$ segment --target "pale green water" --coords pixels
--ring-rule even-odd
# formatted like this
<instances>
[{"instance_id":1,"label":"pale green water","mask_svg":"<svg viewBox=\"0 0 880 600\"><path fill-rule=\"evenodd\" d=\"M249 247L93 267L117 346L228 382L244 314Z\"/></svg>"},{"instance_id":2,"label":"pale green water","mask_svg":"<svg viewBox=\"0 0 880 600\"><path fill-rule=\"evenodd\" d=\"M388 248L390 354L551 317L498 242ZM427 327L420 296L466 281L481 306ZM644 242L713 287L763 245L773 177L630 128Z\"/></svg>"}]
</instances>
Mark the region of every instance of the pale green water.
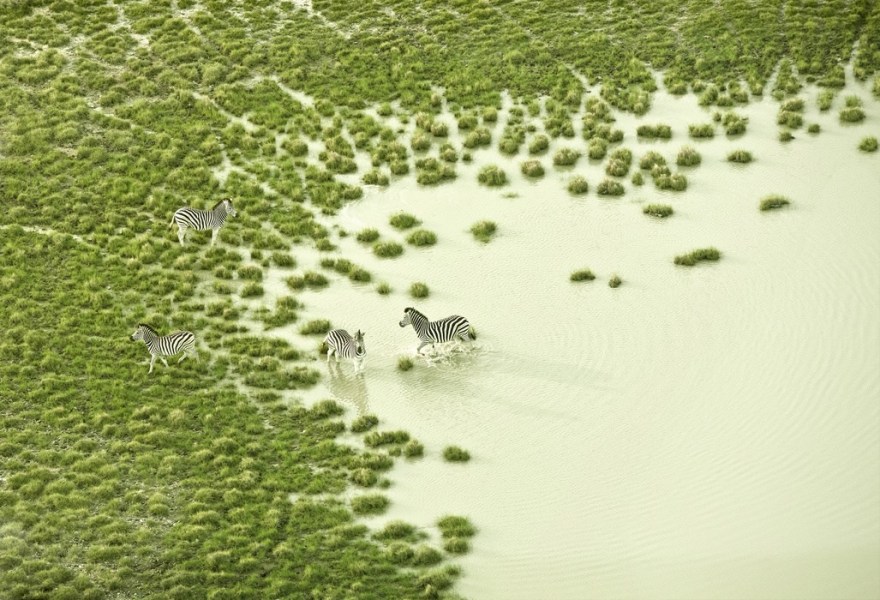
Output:
<instances>
[{"instance_id":1,"label":"pale green water","mask_svg":"<svg viewBox=\"0 0 880 600\"><path fill-rule=\"evenodd\" d=\"M736 111L750 116L748 134L736 140L689 141L686 124L710 121L695 99L657 95L652 111L641 120L621 115L618 122L636 162L650 148L659 149L671 163L682 144L693 144L703 155L703 166L686 170L690 185L685 193L659 193L650 181L617 200L595 195L605 165L581 160L573 170L554 170L549 153L543 160L549 175L535 184L519 174L523 153L510 160L487 150L475 152L475 165L459 165L456 183L421 189L411 176L386 190L372 189L337 219L350 233L371 225L398 242L404 237L388 226L388 216L403 209L414 214L440 238L434 249L408 249L400 259L379 260L350 236L341 242L340 253L395 287L390 297L340 278L326 291L305 293L308 317L329 317L336 326L367 331L368 356L364 378L355 380L347 363L340 378L327 376L313 397L334 395L358 411L379 414L383 428L404 428L426 444L427 458L394 469L390 512L370 525L397 518L430 528L441 510L469 516L480 529L472 552L459 561L466 571L458 591L471 598L880 598L880 153L865 155L856 149L861 136L880 133L880 105L859 87L869 119L858 127L843 127L837 120L842 94L830 112L819 115L810 91L805 120L823 126L818 137L799 130L789 145L777 142L776 102L766 100ZM397 357L415 351L415 333L396 324L409 304L435 319L455 313L468 317L480 333L473 350L441 360L421 360L408 374L396 371ZM720 263L688 269L672 265L672 256L711 244L725 253ZM513 183L499 191L475 183L479 164L501 163ZM636 122L672 124L672 141L647 144L635 140ZM487 245L476 243L467 230L476 220L496 220L500 234ZM439 455L446 444L461 444L475 456L468 465L447 465ZM790 196L793 207L770 214L757 211L759 199L770 192ZM656 201L672 204L677 214L662 222L642 215L641 204ZM569 197L563 184L572 173L585 174L592 188L586 197ZM757 161L742 167L724 161L729 150L750 149ZM412 301L405 291L417 279L431 286L431 298ZM571 284L569 273L587 266L599 276L593 283ZM606 281L617 272L624 286L610 290ZM292 326L279 333L303 343ZM578 137L557 145L585 147Z\"/></svg>"}]
</instances>

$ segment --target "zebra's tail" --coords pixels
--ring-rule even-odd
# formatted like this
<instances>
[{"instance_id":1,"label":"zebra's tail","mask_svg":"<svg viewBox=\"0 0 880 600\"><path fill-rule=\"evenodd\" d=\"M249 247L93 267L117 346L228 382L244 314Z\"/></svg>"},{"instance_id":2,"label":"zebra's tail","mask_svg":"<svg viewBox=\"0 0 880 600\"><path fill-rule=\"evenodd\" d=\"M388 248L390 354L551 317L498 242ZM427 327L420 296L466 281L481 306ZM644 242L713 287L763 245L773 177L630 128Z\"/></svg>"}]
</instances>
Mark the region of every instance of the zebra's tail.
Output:
<instances>
[{"instance_id":1,"label":"zebra's tail","mask_svg":"<svg viewBox=\"0 0 880 600\"><path fill-rule=\"evenodd\" d=\"M471 325L469 325L468 332L468 339L471 340L476 340L477 336L475 328Z\"/></svg>"},{"instance_id":2,"label":"zebra's tail","mask_svg":"<svg viewBox=\"0 0 880 600\"><path fill-rule=\"evenodd\" d=\"M172 215L172 218L169 224L169 228L173 227L175 223L174 215Z\"/></svg>"}]
</instances>

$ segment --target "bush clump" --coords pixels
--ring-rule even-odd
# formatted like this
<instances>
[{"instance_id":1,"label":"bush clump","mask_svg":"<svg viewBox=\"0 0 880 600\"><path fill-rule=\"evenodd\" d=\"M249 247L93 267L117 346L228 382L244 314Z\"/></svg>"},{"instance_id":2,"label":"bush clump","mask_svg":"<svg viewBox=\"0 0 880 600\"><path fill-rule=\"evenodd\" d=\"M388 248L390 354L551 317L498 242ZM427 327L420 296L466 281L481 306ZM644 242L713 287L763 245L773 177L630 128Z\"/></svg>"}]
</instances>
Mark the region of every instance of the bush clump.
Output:
<instances>
[{"instance_id":1,"label":"bush clump","mask_svg":"<svg viewBox=\"0 0 880 600\"><path fill-rule=\"evenodd\" d=\"M308 322L301 326L299 332L304 335L313 335L324 334L330 331L331 327L330 321L325 319L316 319Z\"/></svg>"},{"instance_id":2,"label":"bush clump","mask_svg":"<svg viewBox=\"0 0 880 600\"><path fill-rule=\"evenodd\" d=\"M861 139L859 146L859 150L866 152L874 152L878 150L878 139L873 136L869 136Z\"/></svg>"},{"instance_id":3,"label":"bush clump","mask_svg":"<svg viewBox=\"0 0 880 600\"><path fill-rule=\"evenodd\" d=\"M567 186L569 193L576 195L586 194L589 190L589 186L587 181L584 177L580 176L574 176L569 182Z\"/></svg>"},{"instance_id":4,"label":"bush clump","mask_svg":"<svg viewBox=\"0 0 880 600\"><path fill-rule=\"evenodd\" d=\"M597 193L602 196L620 196L624 194L624 188L622 184L617 181L609 179L604 179L597 187Z\"/></svg>"},{"instance_id":5,"label":"bush clump","mask_svg":"<svg viewBox=\"0 0 880 600\"><path fill-rule=\"evenodd\" d=\"M544 153L549 147L549 138L545 135L541 134L534 137L530 143L528 149L530 154L534 155Z\"/></svg>"},{"instance_id":6,"label":"bush clump","mask_svg":"<svg viewBox=\"0 0 880 600\"><path fill-rule=\"evenodd\" d=\"M400 357L397 364L398 370L405 372L413 368L414 365L412 360L408 357Z\"/></svg>"},{"instance_id":7,"label":"bush clump","mask_svg":"<svg viewBox=\"0 0 880 600\"><path fill-rule=\"evenodd\" d=\"M690 137L697 139L709 139L714 137L715 133L715 126L711 122L706 124L693 124L688 127Z\"/></svg>"},{"instance_id":8,"label":"bush clump","mask_svg":"<svg viewBox=\"0 0 880 600\"><path fill-rule=\"evenodd\" d=\"M582 269L573 272L570 276L570 281L574 282L591 281L595 279L596 277L590 269Z\"/></svg>"},{"instance_id":9,"label":"bush clump","mask_svg":"<svg viewBox=\"0 0 880 600\"><path fill-rule=\"evenodd\" d=\"M409 291L411 296L418 299L428 297L429 293L429 288L425 283L419 282L415 282L410 286Z\"/></svg>"},{"instance_id":10,"label":"bush clump","mask_svg":"<svg viewBox=\"0 0 880 600\"><path fill-rule=\"evenodd\" d=\"M372 243L376 241L379 237L379 233L377 229L373 228L365 228L359 232L356 236L356 241L364 243Z\"/></svg>"},{"instance_id":11,"label":"bush clump","mask_svg":"<svg viewBox=\"0 0 880 600\"><path fill-rule=\"evenodd\" d=\"M614 274L609 280L609 287L613 288L617 288L618 287L622 284L622 280L618 275Z\"/></svg>"},{"instance_id":12,"label":"bush clump","mask_svg":"<svg viewBox=\"0 0 880 600\"><path fill-rule=\"evenodd\" d=\"M742 164L746 164L753 161L753 157L751 153L745 150L736 150L729 153L727 157L728 161Z\"/></svg>"},{"instance_id":13,"label":"bush clump","mask_svg":"<svg viewBox=\"0 0 880 600\"><path fill-rule=\"evenodd\" d=\"M505 172L500 167L493 165L486 165L478 172L478 181L482 184L492 187L501 186L507 184L507 178Z\"/></svg>"},{"instance_id":14,"label":"bush clump","mask_svg":"<svg viewBox=\"0 0 880 600\"><path fill-rule=\"evenodd\" d=\"M639 165L642 170L650 170L657 166L666 166L666 160L662 155L655 151L648 151L640 160Z\"/></svg>"},{"instance_id":15,"label":"bush clump","mask_svg":"<svg viewBox=\"0 0 880 600\"><path fill-rule=\"evenodd\" d=\"M679 166L695 166L701 164L701 156L697 150L690 146L684 146L679 152L676 159L676 164Z\"/></svg>"},{"instance_id":16,"label":"bush clump","mask_svg":"<svg viewBox=\"0 0 880 600\"><path fill-rule=\"evenodd\" d=\"M456 537L457 538L468 538L473 537L476 533L476 529L470 521L465 517L459 516L448 515L438 519L437 526L441 533L441 536L445 539Z\"/></svg>"},{"instance_id":17,"label":"bush clump","mask_svg":"<svg viewBox=\"0 0 880 600\"><path fill-rule=\"evenodd\" d=\"M861 107L858 106L850 107L849 106L842 109L839 114L840 121L847 123L857 123L865 119L865 114Z\"/></svg>"},{"instance_id":18,"label":"bush clump","mask_svg":"<svg viewBox=\"0 0 880 600\"><path fill-rule=\"evenodd\" d=\"M395 242L377 242L373 247L373 251L375 255L381 258L393 258L399 256L403 253L403 247L399 244Z\"/></svg>"},{"instance_id":19,"label":"bush clump","mask_svg":"<svg viewBox=\"0 0 880 600\"><path fill-rule=\"evenodd\" d=\"M395 228L400 230L404 230L421 224L421 221L411 214L405 213L397 213L390 218L389 221L390 225Z\"/></svg>"},{"instance_id":20,"label":"bush clump","mask_svg":"<svg viewBox=\"0 0 880 600\"><path fill-rule=\"evenodd\" d=\"M449 446L444 448L443 455L444 459L449 462L466 462L470 460L471 456L467 451L457 446Z\"/></svg>"},{"instance_id":21,"label":"bush clump","mask_svg":"<svg viewBox=\"0 0 880 600\"><path fill-rule=\"evenodd\" d=\"M650 204L643 207L643 214L660 218L665 218L672 215L674 211L672 207L668 205L656 204Z\"/></svg>"},{"instance_id":22,"label":"bush clump","mask_svg":"<svg viewBox=\"0 0 880 600\"><path fill-rule=\"evenodd\" d=\"M535 159L525 160L521 165L521 172L526 176L535 178L542 177L545 173L544 167L540 161Z\"/></svg>"},{"instance_id":23,"label":"bush clump","mask_svg":"<svg viewBox=\"0 0 880 600\"><path fill-rule=\"evenodd\" d=\"M409 244L418 247L431 246L436 244L437 238L436 234L426 229L417 229L411 233L406 239Z\"/></svg>"},{"instance_id":24,"label":"bush clump","mask_svg":"<svg viewBox=\"0 0 880 600\"><path fill-rule=\"evenodd\" d=\"M477 240L483 242L488 242L497 231L497 226L494 222L486 220L478 222L471 226L470 231Z\"/></svg>"},{"instance_id":25,"label":"bush clump","mask_svg":"<svg viewBox=\"0 0 880 600\"><path fill-rule=\"evenodd\" d=\"M673 174L663 174L654 178L655 185L659 190L683 191L687 189L687 179L682 173L677 173Z\"/></svg>"},{"instance_id":26,"label":"bush clump","mask_svg":"<svg viewBox=\"0 0 880 600\"><path fill-rule=\"evenodd\" d=\"M659 124L655 125L642 125L637 128L637 136L650 139L670 139L672 135L671 127L664 124Z\"/></svg>"},{"instance_id":27,"label":"bush clump","mask_svg":"<svg viewBox=\"0 0 880 600\"><path fill-rule=\"evenodd\" d=\"M367 494L352 498L351 503L352 512L358 515L376 515L384 513L390 504L389 498L379 494Z\"/></svg>"},{"instance_id":28,"label":"bush clump","mask_svg":"<svg viewBox=\"0 0 880 600\"><path fill-rule=\"evenodd\" d=\"M790 204L790 200L784 196L778 195L769 195L761 200L759 207L761 211L773 210L781 208Z\"/></svg>"},{"instance_id":29,"label":"bush clump","mask_svg":"<svg viewBox=\"0 0 880 600\"><path fill-rule=\"evenodd\" d=\"M702 261L718 261L722 255L715 247L709 247L707 248L697 249L687 254L676 256L674 259L674 265L693 266Z\"/></svg>"},{"instance_id":30,"label":"bush clump","mask_svg":"<svg viewBox=\"0 0 880 600\"><path fill-rule=\"evenodd\" d=\"M378 425L379 420L375 415L367 414L359 417L354 420L351 425L351 431L355 433L361 433L369 430Z\"/></svg>"},{"instance_id":31,"label":"bush clump","mask_svg":"<svg viewBox=\"0 0 880 600\"><path fill-rule=\"evenodd\" d=\"M582 153L570 148L561 148L553 155L553 164L559 166L571 166L575 164L580 157Z\"/></svg>"}]
</instances>

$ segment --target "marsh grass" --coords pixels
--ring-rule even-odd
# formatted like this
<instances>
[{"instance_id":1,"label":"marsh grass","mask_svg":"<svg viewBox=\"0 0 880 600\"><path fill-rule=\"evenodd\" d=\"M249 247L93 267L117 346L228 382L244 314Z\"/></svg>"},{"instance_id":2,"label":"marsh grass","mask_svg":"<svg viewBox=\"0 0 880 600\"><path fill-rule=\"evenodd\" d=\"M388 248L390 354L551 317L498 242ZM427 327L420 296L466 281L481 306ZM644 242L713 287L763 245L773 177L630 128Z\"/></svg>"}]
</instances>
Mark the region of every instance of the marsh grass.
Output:
<instances>
[{"instance_id":1,"label":"marsh grass","mask_svg":"<svg viewBox=\"0 0 880 600\"><path fill-rule=\"evenodd\" d=\"M557 166L571 166L575 164L580 157L581 153L571 148L561 148L553 155L553 163Z\"/></svg>"},{"instance_id":2,"label":"marsh grass","mask_svg":"<svg viewBox=\"0 0 880 600\"><path fill-rule=\"evenodd\" d=\"M420 282L416 282L410 285L409 292L412 297L418 299L428 297L430 292L428 286L424 283Z\"/></svg>"},{"instance_id":3,"label":"marsh grass","mask_svg":"<svg viewBox=\"0 0 880 600\"><path fill-rule=\"evenodd\" d=\"M380 235L377 229L373 228L365 228L359 232L356 236L356 241L363 243L373 243L378 239Z\"/></svg>"},{"instance_id":4,"label":"marsh grass","mask_svg":"<svg viewBox=\"0 0 880 600\"><path fill-rule=\"evenodd\" d=\"M504 171L499 167L495 165L486 165L479 170L478 178L479 183L491 187L496 187L505 185L507 182L507 177Z\"/></svg>"},{"instance_id":5,"label":"marsh grass","mask_svg":"<svg viewBox=\"0 0 880 600\"><path fill-rule=\"evenodd\" d=\"M497 231L497 227L496 223L486 220L478 222L471 226L470 231L476 240L486 243L491 240Z\"/></svg>"},{"instance_id":6,"label":"marsh grass","mask_svg":"<svg viewBox=\"0 0 880 600\"><path fill-rule=\"evenodd\" d=\"M693 266L702 261L718 261L722 255L715 247L709 247L707 248L697 249L687 254L679 255L674 258L674 265Z\"/></svg>"},{"instance_id":7,"label":"marsh grass","mask_svg":"<svg viewBox=\"0 0 880 600\"><path fill-rule=\"evenodd\" d=\"M424 445L416 440L412 439L405 443L402 449L403 454L406 458L413 459L422 457L424 454ZM409 369L399 369L405 371ZM397 368L401 368L399 364Z\"/></svg>"},{"instance_id":8,"label":"marsh grass","mask_svg":"<svg viewBox=\"0 0 880 600\"><path fill-rule=\"evenodd\" d=\"M412 360L408 357L401 357L398 359L397 366L398 370L404 372L408 371L413 368L414 364Z\"/></svg>"},{"instance_id":9,"label":"marsh grass","mask_svg":"<svg viewBox=\"0 0 880 600\"><path fill-rule=\"evenodd\" d=\"M403 230L420 225L421 221L411 214L401 212L390 217L389 224L393 227L399 230Z\"/></svg>"},{"instance_id":10,"label":"marsh grass","mask_svg":"<svg viewBox=\"0 0 880 600\"><path fill-rule=\"evenodd\" d=\"M353 433L363 433L377 426L379 421L377 416L370 414L363 415L355 419L352 423L350 428Z\"/></svg>"},{"instance_id":11,"label":"marsh grass","mask_svg":"<svg viewBox=\"0 0 880 600\"><path fill-rule=\"evenodd\" d=\"M423 229L417 229L407 236L406 241L411 245L419 247L433 246L437 241L437 235L430 231Z\"/></svg>"},{"instance_id":12,"label":"marsh grass","mask_svg":"<svg viewBox=\"0 0 880 600\"><path fill-rule=\"evenodd\" d=\"M529 144L528 149L529 153L533 155L541 154L547 151L549 147L549 139L546 135L540 134L535 136Z\"/></svg>"},{"instance_id":13,"label":"marsh grass","mask_svg":"<svg viewBox=\"0 0 880 600\"><path fill-rule=\"evenodd\" d=\"M325 334L331 330L331 323L325 319L318 319L307 322L300 327L299 332L304 335L316 335Z\"/></svg>"},{"instance_id":14,"label":"marsh grass","mask_svg":"<svg viewBox=\"0 0 880 600\"><path fill-rule=\"evenodd\" d=\"M377 257L384 258L394 258L400 256L404 251L403 246L395 242L378 242L373 245L373 252Z\"/></svg>"},{"instance_id":15,"label":"marsh grass","mask_svg":"<svg viewBox=\"0 0 880 600\"><path fill-rule=\"evenodd\" d=\"M447 446L443 451L443 457L448 462L467 462L470 460L471 456L469 452L457 446Z\"/></svg>"},{"instance_id":16,"label":"marsh grass","mask_svg":"<svg viewBox=\"0 0 880 600\"><path fill-rule=\"evenodd\" d=\"M352 498L351 503L352 512L358 515L376 515L383 514L391 503L388 498L380 494L366 494L358 496Z\"/></svg>"},{"instance_id":17,"label":"marsh grass","mask_svg":"<svg viewBox=\"0 0 880 600\"><path fill-rule=\"evenodd\" d=\"M862 139L859 144L858 148L863 152L874 152L878 150L878 141L877 137L873 136L867 136Z\"/></svg>"},{"instance_id":18,"label":"marsh grass","mask_svg":"<svg viewBox=\"0 0 880 600\"><path fill-rule=\"evenodd\" d=\"M690 146L684 146L679 152L676 159L676 164L679 166L695 166L701 164L701 156L697 150Z\"/></svg>"},{"instance_id":19,"label":"marsh grass","mask_svg":"<svg viewBox=\"0 0 880 600\"><path fill-rule=\"evenodd\" d=\"M791 132L787 130L779 131L778 138L780 142L787 142L791 141L795 138Z\"/></svg>"},{"instance_id":20,"label":"marsh grass","mask_svg":"<svg viewBox=\"0 0 880 600\"><path fill-rule=\"evenodd\" d=\"M647 215L660 218L665 218L671 216L674 212L672 206L661 204L651 204L644 206L642 212Z\"/></svg>"},{"instance_id":21,"label":"marsh grass","mask_svg":"<svg viewBox=\"0 0 880 600\"><path fill-rule=\"evenodd\" d=\"M775 210L790 205L790 200L782 195L772 194L774 195L769 195L762 199L759 205L761 211Z\"/></svg>"},{"instance_id":22,"label":"marsh grass","mask_svg":"<svg viewBox=\"0 0 880 600\"><path fill-rule=\"evenodd\" d=\"M688 183L686 176L684 174L678 173L671 174L663 173L654 177L654 182L657 189L671 191L683 191L687 189Z\"/></svg>"},{"instance_id":23,"label":"marsh grass","mask_svg":"<svg viewBox=\"0 0 880 600\"><path fill-rule=\"evenodd\" d=\"M577 195L582 195L587 193L589 189L589 185L586 179L582 176L575 176L570 179L567 186L567 189L570 194Z\"/></svg>"},{"instance_id":24,"label":"marsh grass","mask_svg":"<svg viewBox=\"0 0 880 600\"><path fill-rule=\"evenodd\" d=\"M618 287L622 284L622 280L618 275L614 274L609 280L609 284L608 282L609 287L613 288L617 288Z\"/></svg>"},{"instance_id":25,"label":"marsh grass","mask_svg":"<svg viewBox=\"0 0 880 600\"><path fill-rule=\"evenodd\" d=\"M647 124L638 126L637 131L637 136L648 139L671 139L672 135L672 131L670 126L663 124L650 125Z\"/></svg>"},{"instance_id":26,"label":"marsh grass","mask_svg":"<svg viewBox=\"0 0 880 600\"><path fill-rule=\"evenodd\" d=\"M830 89L825 89L820 91L817 97L817 105L820 111L824 112L828 111L831 107L833 100L835 96L835 91Z\"/></svg>"},{"instance_id":27,"label":"marsh grass","mask_svg":"<svg viewBox=\"0 0 880 600\"><path fill-rule=\"evenodd\" d=\"M262 286L258 283L254 282L249 282L243 286L240 290L239 295L243 298L249 298L260 297L264 295L264 290Z\"/></svg>"},{"instance_id":28,"label":"marsh grass","mask_svg":"<svg viewBox=\"0 0 880 600\"><path fill-rule=\"evenodd\" d=\"M623 195L625 191L623 186L620 182L606 178L598 184L597 189L598 196L619 196Z\"/></svg>"},{"instance_id":29,"label":"marsh grass","mask_svg":"<svg viewBox=\"0 0 880 600\"><path fill-rule=\"evenodd\" d=\"M583 269L572 272L569 278L571 282L593 281L596 277L590 269Z\"/></svg>"},{"instance_id":30,"label":"marsh grass","mask_svg":"<svg viewBox=\"0 0 880 600\"><path fill-rule=\"evenodd\" d=\"M689 125L688 129L690 137L697 139L710 139L714 137L715 133L715 126L711 122L706 124L693 124Z\"/></svg>"},{"instance_id":31,"label":"marsh grass","mask_svg":"<svg viewBox=\"0 0 880 600\"><path fill-rule=\"evenodd\" d=\"M666 166L666 160L662 155L655 151L648 151L640 160L639 165L642 170L650 170L657 166Z\"/></svg>"},{"instance_id":32,"label":"marsh grass","mask_svg":"<svg viewBox=\"0 0 880 600\"><path fill-rule=\"evenodd\" d=\"M544 176L545 172L542 164L539 160L531 159L521 163L521 171L526 177L537 178Z\"/></svg>"},{"instance_id":33,"label":"marsh grass","mask_svg":"<svg viewBox=\"0 0 880 600\"><path fill-rule=\"evenodd\" d=\"M390 285L386 282L382 282L377 285L376 290L380 295L387 295L391 293L392 289Z\"/></svg>"},{"instance_id":34,"label":"marsh grass","mask_svg":"<svg viewBox=\"0 0 880 600\"><path fill-rule=\"evenodd\" d=\"M730 152L727 156L727 161L732 162L743 164L747 164L753 161L753 157L751 153L745 150L737 150Z\"/></svg>"},{"instance_id":35,"label":"marsh grass","mask_svg":"<svg viewBox=\"0 0 880 600\"><path fill-rule=\"evenodd\" d=\"M816 134L820 133L821 129L820 125L817 123L811 123L807 128L807 132L811 134Z\"/></svg>"}]
</instances>

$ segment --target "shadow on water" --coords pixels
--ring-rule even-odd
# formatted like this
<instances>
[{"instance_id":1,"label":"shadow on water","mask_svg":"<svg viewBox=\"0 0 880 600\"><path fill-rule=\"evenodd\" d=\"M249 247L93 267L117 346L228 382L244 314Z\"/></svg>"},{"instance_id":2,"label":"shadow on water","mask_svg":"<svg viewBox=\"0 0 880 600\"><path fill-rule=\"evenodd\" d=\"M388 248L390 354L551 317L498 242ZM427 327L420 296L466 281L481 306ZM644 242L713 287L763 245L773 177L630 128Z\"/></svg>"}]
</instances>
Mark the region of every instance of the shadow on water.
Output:
<instances>
[{"instance_id":1,"label":"shadow on water","mask_svg":"<svg viewBox=\"0 0 880 600\"><path fill-rule=\"evenodd\" d=\"M369 395L366 384L364 373L354 374L354 367L346 363L337 363L332 360L327 363L328 377L326 381L330 393L335 399L355 407L357 417L368 413Z\"/></svg>"}]
</instances>

